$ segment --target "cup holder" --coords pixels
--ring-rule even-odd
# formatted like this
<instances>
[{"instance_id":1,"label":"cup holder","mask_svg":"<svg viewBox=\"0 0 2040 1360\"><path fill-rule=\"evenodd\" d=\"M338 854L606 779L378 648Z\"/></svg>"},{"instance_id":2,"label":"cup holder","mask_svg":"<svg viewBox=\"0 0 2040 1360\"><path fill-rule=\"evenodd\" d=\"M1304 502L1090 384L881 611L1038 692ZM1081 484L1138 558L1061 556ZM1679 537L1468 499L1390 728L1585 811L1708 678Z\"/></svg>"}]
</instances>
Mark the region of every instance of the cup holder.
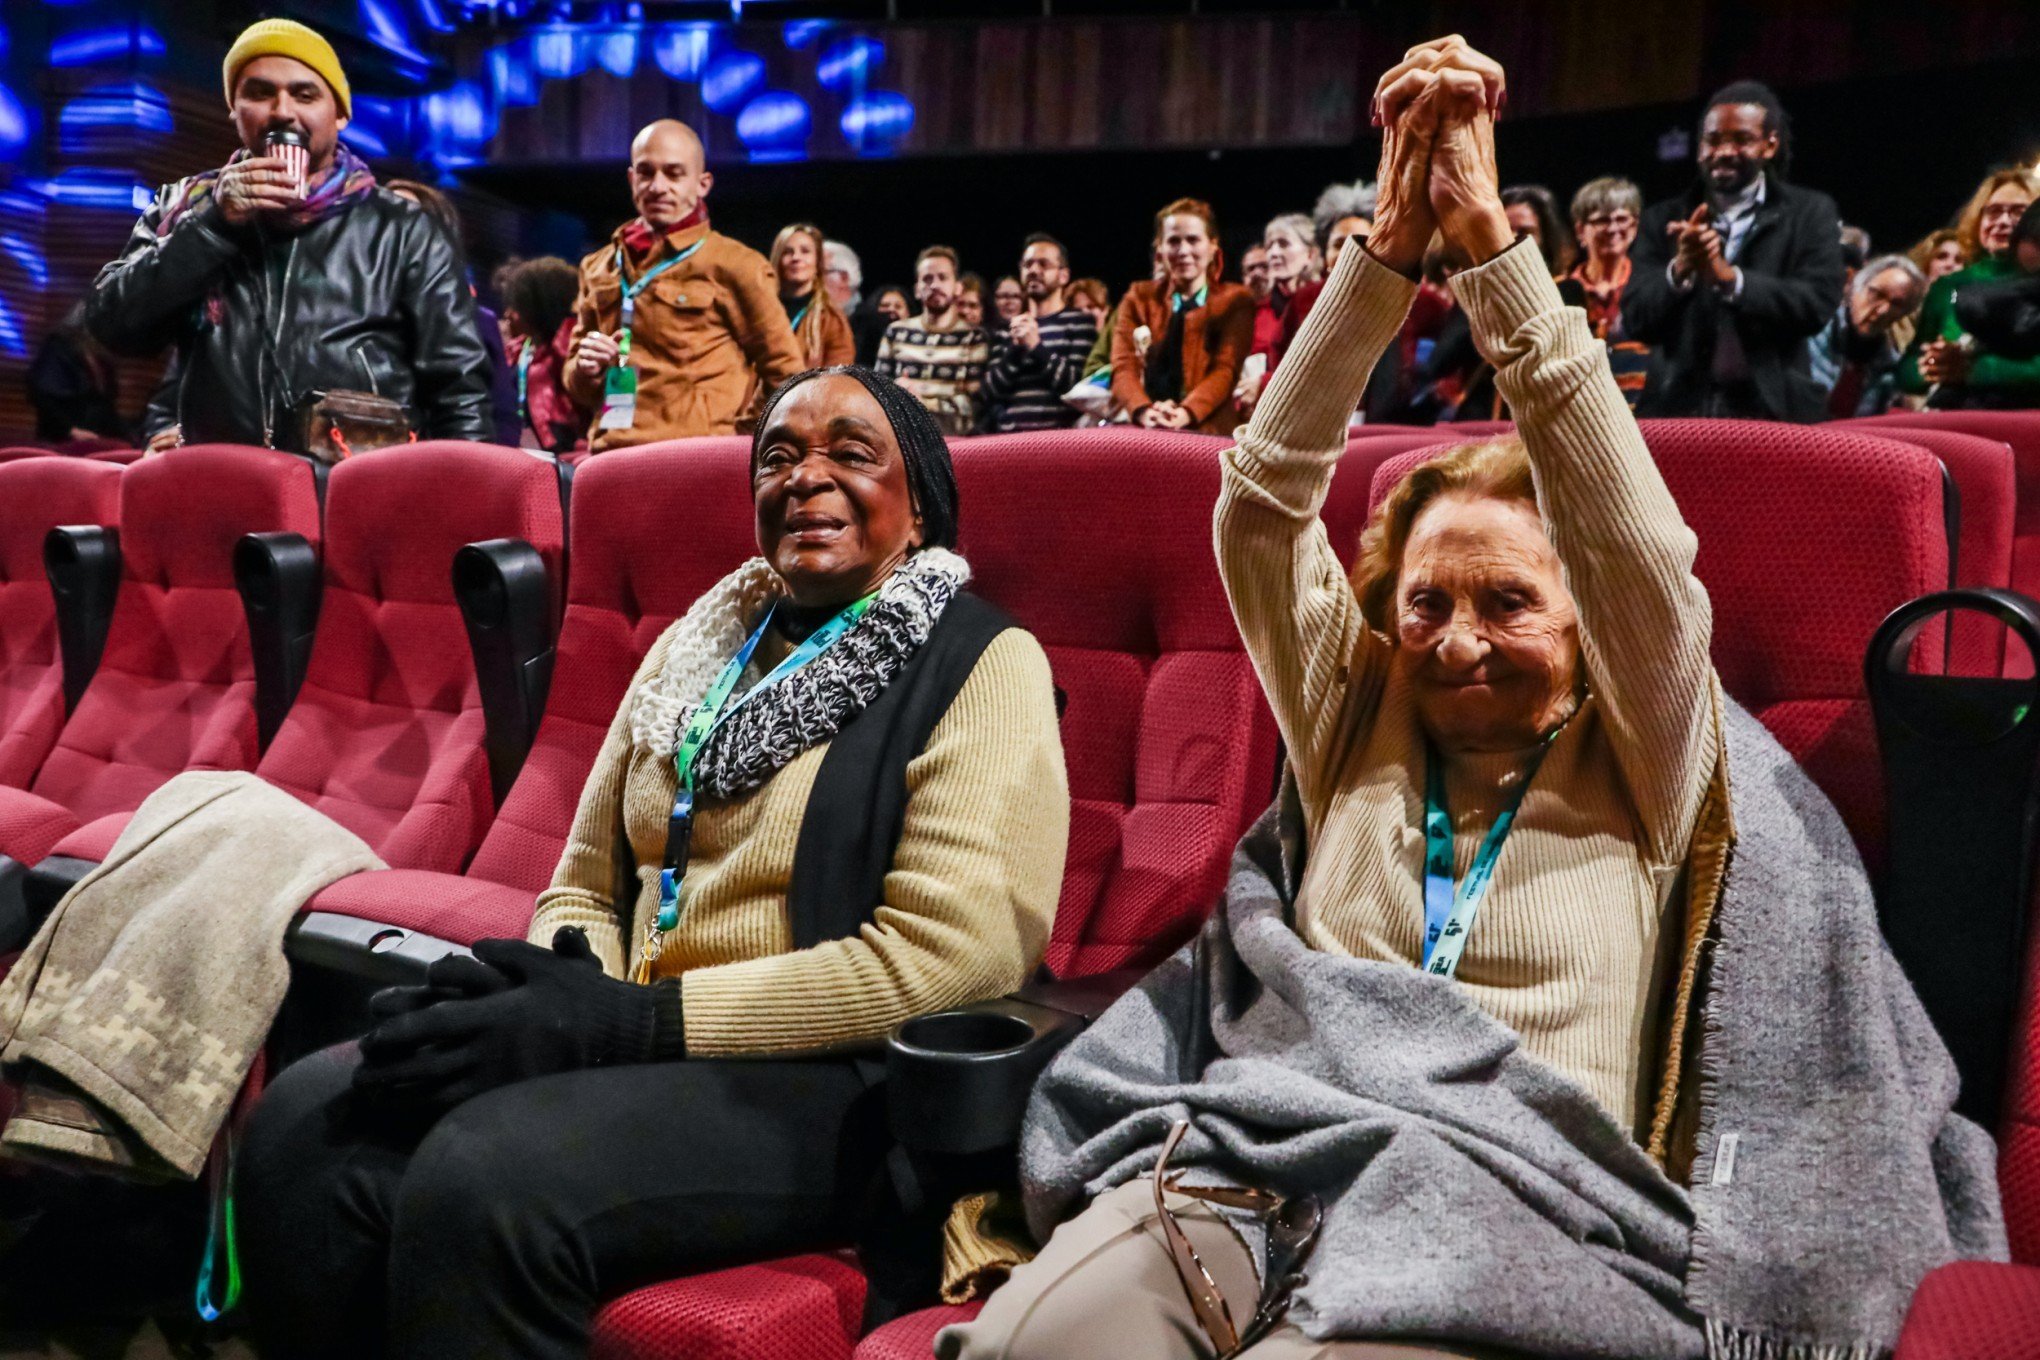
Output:
<instances>
[{"instance_id":1,"label":"cup holder","mask_svg":"<svg viewBox=\"0 0 2040 1360\"><path fill-rule=\"evenodd\" d=\"M1004 1054L1017 1050L1035 1038L1035 1028L1026 1021L1013 1015L970 1011L953 1011L917 1017L901 1025L898 1037L900 1042L910 1048L924 1052L959 1056Z\"/></svg>"}]
</instances>

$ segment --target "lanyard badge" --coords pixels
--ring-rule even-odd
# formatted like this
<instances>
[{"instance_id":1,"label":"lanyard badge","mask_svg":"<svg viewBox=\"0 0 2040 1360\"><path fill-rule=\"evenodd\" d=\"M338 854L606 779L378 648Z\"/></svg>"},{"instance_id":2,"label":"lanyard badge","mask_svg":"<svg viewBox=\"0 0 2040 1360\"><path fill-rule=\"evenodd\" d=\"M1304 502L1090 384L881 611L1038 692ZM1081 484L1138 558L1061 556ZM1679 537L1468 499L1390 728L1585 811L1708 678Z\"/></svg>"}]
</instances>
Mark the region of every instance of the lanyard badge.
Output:
<instances>
[{"instance_id":1,"label":"lanyard badge","mask_svg":"<svg viewBox=\"0 0 2040 1360\"><path fill-rule=\"evenodd\" d=\"M1434 975L1454 978L1478 911L1491 882L1499 856L1527 790L1550 745L1548 740L1531 761L1513 798L1500 810L1483 841L1465 879L1454 885L1454 835L1446 798L1442 764L1434 747L1426 747L1426 802L1424 820L1426 847L1423 885L1426 927L1421 968Z\"/></svg>"},{"instance_id":2,"label":"lanyard badge","mask_svg":"<svg viewBox=\"0 0 2040 1360\"><path fill-rule=\"evenodd\" d=\"M669 818L663 859L658 882L658 906L647 931L634 979L647 983L664 935L677 928L680 916L679 892L690 854L695 805L695 767L700 754L715 731L749 701L819 657L864 616L877 596L872 594L850 604L807 638L755 685L732 703L731 694L772 621L776 604L722 669L688 719L674 750L677 794Z\"/></svg>"},{"instance_id":3,"label":"lanyard badge","mask_svg":"<svg viewBox=\"0 0 2040 1360\"><path fill-rule=\"evenodd\" d=\"M616 249L616 262L621 294L617 365L607 370L604 377L603 403L598 422L598 430L627 430L634 424L637 401L637 373L630 365L633 327L637 296L659 276L690 258L707 241L705 237L652 268L633 282L625 274L626 256L620 243Z\"/></svg>"}]
</instances>

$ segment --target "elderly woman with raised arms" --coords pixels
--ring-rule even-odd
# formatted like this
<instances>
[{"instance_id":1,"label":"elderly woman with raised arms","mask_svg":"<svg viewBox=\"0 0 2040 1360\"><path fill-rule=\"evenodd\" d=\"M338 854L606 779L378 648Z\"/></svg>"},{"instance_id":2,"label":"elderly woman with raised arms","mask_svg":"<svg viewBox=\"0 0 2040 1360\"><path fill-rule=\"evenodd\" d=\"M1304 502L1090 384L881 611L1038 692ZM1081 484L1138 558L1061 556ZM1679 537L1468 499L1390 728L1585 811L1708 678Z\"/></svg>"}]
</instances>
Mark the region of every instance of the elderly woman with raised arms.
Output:
<instances>
[{"instance_id":1,"label":"elderly woman with raised arms","mask_svg":"<svg viewBox=\"0 0 2040 1360\"><path fill-rule=\"evenodd\" d=\"M618 709L584 791L551 887L539 897L527 941L489 940L433 966L428 985L379 994L380 1024L359 1043L308 1057L282 1074L256 1110L240 1170L248 1305L264 1357L568 1357L585 1355L594 1307L621 1291L680 1273L856 1241L890 1147L882 1097L858 1052L913 1015L1001 995L1024 982L1043 956L1062 875L1070 809L1049 664L1037 640L964 589L971 572L955 551L958 499L947 447L923 406L887 380L852 366L794 376L765 403L751 457L758 550L656 640Z\"/></svg>"},{"instance_id":2,"label":"elderly woman with raised arms","mask_svg":"<svg viewBox=\"0 0 2040 1360\"><path fill-rule=\"evenodd\" d=\"M1878 934L1867 878L1836 814L1759 724L1725 698L1709 661L1710 604L1692 569L1696 549L1580 310L1565 307L1534 244L1513 237L1499 192L1492 137L1503 72L1456 37L1419 46L1381 80L1374 108L1384 131L1379 214L1365 250L1348 250L1225 467L1214 536L1232 606L1288 747L1292 778L1282 800L1240 846L1224 901L1193 946L1152 974L1061 1054L1037 1087L1022 1136L1025 1207L1042 1252L935 1346L943 1360L1210 1357L1292 1360L1405 1356L1828 1357L1888 1351L1917 1279L1945 1259L2005 1253L1989 1138L1952 1114L1954 1069ZM1452 284L1522 433L1453 450L1409 472L1375 513L1349 581L1318 517L1369 369L1400 328L1433 229L1464 265Z\"/></svg>"}]
</instances>

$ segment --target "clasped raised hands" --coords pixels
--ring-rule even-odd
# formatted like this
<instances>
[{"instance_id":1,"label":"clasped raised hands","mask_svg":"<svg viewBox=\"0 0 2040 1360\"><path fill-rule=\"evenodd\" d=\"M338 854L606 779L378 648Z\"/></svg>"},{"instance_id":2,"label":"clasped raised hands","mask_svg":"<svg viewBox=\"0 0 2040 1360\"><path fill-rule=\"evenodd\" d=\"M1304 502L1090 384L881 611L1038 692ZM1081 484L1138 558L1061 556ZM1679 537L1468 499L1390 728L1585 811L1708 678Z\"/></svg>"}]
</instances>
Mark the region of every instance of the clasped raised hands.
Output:
<instances>
[{"instance_id":1,"label":"clasped raised hands","mask_svg":"<svg viewBox=\"0 0 2040 1360\"><path fill-rule=\"evenodd\" d=\"M1495 118L1506 99L1506 79L1499 64L1454 35L1415 46L1378 83L1373 106L1374 122L1383 129L1377 212L1367 249L1384 264L1413 278L1434 232L1442 236L1448 252L1463 265L1483 263L1509 246L1514 238L1501 202L1493 132Z\"/></svg>"}]
</instances>

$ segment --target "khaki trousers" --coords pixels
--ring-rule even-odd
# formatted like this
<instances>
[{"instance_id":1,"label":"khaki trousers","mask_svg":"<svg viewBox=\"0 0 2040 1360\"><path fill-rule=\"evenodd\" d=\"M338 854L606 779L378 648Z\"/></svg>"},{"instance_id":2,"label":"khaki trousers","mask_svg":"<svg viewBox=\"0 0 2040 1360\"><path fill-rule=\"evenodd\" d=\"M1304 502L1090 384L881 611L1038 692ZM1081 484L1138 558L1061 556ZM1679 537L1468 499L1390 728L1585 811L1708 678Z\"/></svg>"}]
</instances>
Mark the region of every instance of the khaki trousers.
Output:
<instances>
[{"instance_id":1,"label":"khaki trousers","mask_svg":"<svg viewBox=\"0 0 2040 1360\"><path fill-rule=\"evenodd\" d=\"M944 1329L934 1341L937 1360L1214 1360L1214 1352L1196 1320L1156 1220L1150 1180L1138 1179L1101 1196L1082 1213L1059 1227L1038 1257L1018 1268L974 1321ZM1167 1202L1243 1328L1252 1314L1260 1291L1255 1266L1246 1247L1218 1213L1204 1203L1171 1194ZM1500 1352L1375 1341L1316 1342L1286 1324L1241 1354L1240 1360L1504 1360Z\"/></svg>"}]
</instances>

